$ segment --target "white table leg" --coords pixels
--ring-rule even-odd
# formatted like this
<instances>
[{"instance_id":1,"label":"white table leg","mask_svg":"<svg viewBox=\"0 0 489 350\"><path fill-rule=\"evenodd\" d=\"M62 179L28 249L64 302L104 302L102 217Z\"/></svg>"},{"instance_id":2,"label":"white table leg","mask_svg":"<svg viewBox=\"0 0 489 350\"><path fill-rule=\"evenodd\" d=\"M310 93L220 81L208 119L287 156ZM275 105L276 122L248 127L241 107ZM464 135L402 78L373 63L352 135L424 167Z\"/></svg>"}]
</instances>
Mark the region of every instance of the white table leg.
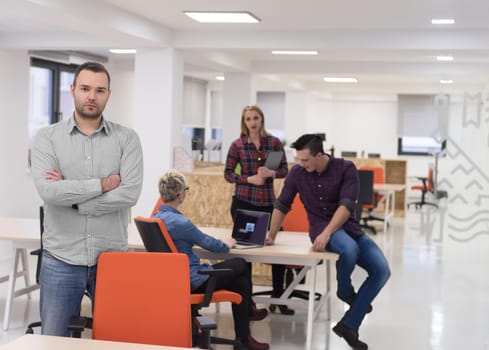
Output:
<instances>
[{"instance_id":1,"label":"white table leg","mask_svg":"<svg viewBox=\"0 0 489 350\"><path fill-rule=\"evenodd\" d=\"M14 298L21 295L27 294L30 299L30 292L39 288L38 284L30 285L29 269L27 255L27 249L25 248L14 245L10 270L8 278L8 284L7 295L5 303L5 308L3 328L6 332L8 330L12 303ZM19 276L23 276L26 284L25 288L19 290L15 290L16 280ZM18 272L19 263L19 259L22 263L22 270Z\"/></svg>"},{"instance_id":2,"label":"white table leg","mask_svg":"<svg viewBox=\"0 0 489 350\"><path fill-rule=\"evenodd\" d=\"M9 276L7 294L5 306L4 322L3 327L4 331L8 331L9 323L11 306L13 299L16 280L16 274L19 260L20 250L14 247L13 258L11 263Z\"/></svg>"},{"instance_id":3,"label":"white table leg","mask_svg":"<svg viewBox=\"0 0 489 350\"><path fill-rule=\"evenodd\" d=\"M21 253L22 271L23 276L24 274L24 278L25 286L27 287L31 286L29 269L28 254L26 249L21 249ZM31 299L31 295L30 291L27 291L28 299Z\"/></svg>"},{"instance_id":4,"label":"white table leg","mask_svg":"<svg viewBox=\"0 0 489 350\"><path fill-rule=\"evenodd\" d=\"M309 350L312 348L312 333L314 313L314 308L316 288L316 279L317 265L314 265L311 270L312 278L312 282L309 289L308 311L307 316L307 324L306 345L306 349Z\"/></svg>"},{"instance_id":5,"label":"white table leg","mask_svg":"<svg viewBox=\"0 0 489 350\"><path fill-rule=\"evenodd\" d=\"M326 287L327 301L326 299L327 307L327 321L331 321L331 279L330 281L331 275L331 264L329 260L323 260L326 265Z\"/></svg>"}]
</instances>

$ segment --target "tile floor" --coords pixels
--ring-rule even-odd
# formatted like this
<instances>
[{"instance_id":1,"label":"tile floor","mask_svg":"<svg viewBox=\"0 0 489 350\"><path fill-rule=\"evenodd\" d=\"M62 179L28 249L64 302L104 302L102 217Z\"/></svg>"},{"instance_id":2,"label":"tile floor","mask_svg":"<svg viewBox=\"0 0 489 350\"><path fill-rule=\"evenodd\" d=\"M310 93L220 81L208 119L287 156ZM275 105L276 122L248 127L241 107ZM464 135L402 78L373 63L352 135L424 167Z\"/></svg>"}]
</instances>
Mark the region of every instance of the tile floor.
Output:
<instances>
[{"instance_id":1,"label":"tile floor","mask_svg":"<svg viewBox=\"0 0 489 350\"><path fill-rule=\"evenodd\" d=\"M426 208L416 211L412 208L403 219L396 219L387 235L381 232L374 238L385 252L392 270L392 278L373 304L374 310L364 321L360 330L360 338L369 344L369 349L382 350L457 350L461 349L489 350L489 211L475 206L451 207L441 202L440 209ZM270 342L272 349L304 349L305 337L305 309L298 309L295 316L270 315L267 319L252 325L252 333L257 339ZM314 324L313 349L341 350L350 348L329 329L340 319L345 310L345 305L333 296L332 301L332 323L326 321L326 311L322 310ZM28 322L38 319L38 292L34 292L31 301L24 296L16 299L13 308L10 328L7 332L0 330L0 345L22 335ZM223 306L219 315L219 333L232 337L232 319L229 308ZM4 261L9 250L4 241L0 250L0 274L3 275L6 269ZM6 287L4 282L0 287L0 315L3 316ZM359 269L354 274L354 281L361 281L366 275Z\"/></svg>"}]
</instances>

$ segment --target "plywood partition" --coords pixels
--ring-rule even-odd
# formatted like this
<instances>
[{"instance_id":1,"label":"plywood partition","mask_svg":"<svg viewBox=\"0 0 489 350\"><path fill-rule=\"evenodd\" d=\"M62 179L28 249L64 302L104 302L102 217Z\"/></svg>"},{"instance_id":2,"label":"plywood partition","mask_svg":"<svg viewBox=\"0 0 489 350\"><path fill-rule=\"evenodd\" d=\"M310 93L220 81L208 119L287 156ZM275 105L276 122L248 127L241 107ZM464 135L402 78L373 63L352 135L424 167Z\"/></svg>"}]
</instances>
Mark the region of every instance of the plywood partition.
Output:
<instances>
[{"instance_id":1,"label":"plywood partition","mask_svg":"<svg viewBox=\"0 0 489 350\"><path fill-rule=\"evenodd\" d=\"M212 169L208 168L197 170L191 173L185 174L187 184L190 188L185 201L179 210L198 226L221 227L232 227L232 220L230 212L230 208L235 185L227 182L224 178L224 166L214 166ZM284 181L277 178L274 182L275 192L278 196Z\"/></svg>"},{"instance_id":2,"label":"plywood partition","mask_svg":"<svg viewBox=\"0 0 489 350\"><path fill-rule=\"evenodd\" d=\"M181 212L186 216L194 223L199 226L226 227L232 227L232 222L230 211L230 207L232 195L234 191L234 185L227 183L223 176L223 172L213 172L197 171L185 175L189 189L186 200L180 208Z\"/></svg>"},{"instance_id":3,"label":"plywood partition","mask_svg":"<svg viewBox=\"0 0 489 350\"><path fill-rule=\"evenodd\" d=\"M185 202L180 208L183 213L193 222L200 226L228 227L232 227L232 221L230 213L230 208L232 197L234 190L234 185L227 182L224 178L224 165L216 163L204 165L196 165L193 172L185 174L187 182L190 188ZM364 165L373 166L380 166L384 168L385 178L386 183L402 184L406 184L407 176L407 162L403 160L390 160L374 158L348 158L354 162L357 167ZM400 216L404 216L406 205L406 190L396 193L396 215ZM275 192L277 196L279 194L283 185L283 179L276 179L274 182Z\"/></svg>"}]
</instances>

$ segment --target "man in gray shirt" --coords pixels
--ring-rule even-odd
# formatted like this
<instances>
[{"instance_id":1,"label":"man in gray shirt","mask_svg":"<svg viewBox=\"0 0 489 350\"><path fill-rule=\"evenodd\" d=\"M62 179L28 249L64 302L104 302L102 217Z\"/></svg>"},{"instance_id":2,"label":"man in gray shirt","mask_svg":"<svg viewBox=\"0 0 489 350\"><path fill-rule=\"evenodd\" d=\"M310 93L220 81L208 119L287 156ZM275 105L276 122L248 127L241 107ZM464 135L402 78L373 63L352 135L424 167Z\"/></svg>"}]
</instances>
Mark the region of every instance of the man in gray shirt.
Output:
<instances>
[{"instance_id":1,"label":"man in gray shirt","mask_svg":"<svg viewBox=\"0 0 489 350\"><path fill-rule=\"evenodd\" d=\"M105 119L102 114L110 95L110 75L102 64L87 62L77 68L71 88L71 93L74 99L75 110L71 118L40 130L35 138L32 150L32 173L35 185L44 203L45 218L44 225L42 265L40 275L41 292L40 305L43 334L63 336L69 336L67 325L71 317L79 314L81 301L86 289L90 297L94 296L97 260L100 253L107 251L127 251L127 239L128 209L136 204L141 191L143 175L142 151L138 136L134 131Z\"/></svg>"}]
</instances>

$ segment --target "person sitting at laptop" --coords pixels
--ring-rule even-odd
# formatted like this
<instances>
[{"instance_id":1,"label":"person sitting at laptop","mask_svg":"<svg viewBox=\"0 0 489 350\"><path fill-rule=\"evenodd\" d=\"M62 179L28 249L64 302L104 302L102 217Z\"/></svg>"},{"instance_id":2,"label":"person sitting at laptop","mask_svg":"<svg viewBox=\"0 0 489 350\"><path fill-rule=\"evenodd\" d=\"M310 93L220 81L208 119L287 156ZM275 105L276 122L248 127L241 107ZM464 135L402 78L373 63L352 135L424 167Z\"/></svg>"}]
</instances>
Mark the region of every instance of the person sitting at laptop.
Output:
<instances>
[{"instance_id":1,"label":"person sitting at laptop","mask_svg":"<svg viewBox=\"0 0 489 350\"><path fill-rule=\"evenodd\" d=\"M242 301L239 305L233 304L232 309L236 337L244 345L243 349L256 350L269 350L269 344L259 342L251 336L249 324L250 320L258 321L264 319L268 313L266 309L257 309L253 307L252 298L252 285L250 273L245 260L241 258L232 258L213 265L201 264L197 255L192 251L192 247L196 245L213 252L226 252L236 244L235 240L230 237L222 241L205 234L177 209L184 201L189 188L186 184L184 175L177 170L171 169L159 179L159 191L164 203L154 217L159 218L163 221L179 252L184 253L188 256L190 265L191 284L192 292L200 293L205 291L208 276L198 274L198 270L218 268L230 269L230 272L219 276L216 281L216 290L224 289L233 291L242 295Z\"/></svg>"}]
</instances>

